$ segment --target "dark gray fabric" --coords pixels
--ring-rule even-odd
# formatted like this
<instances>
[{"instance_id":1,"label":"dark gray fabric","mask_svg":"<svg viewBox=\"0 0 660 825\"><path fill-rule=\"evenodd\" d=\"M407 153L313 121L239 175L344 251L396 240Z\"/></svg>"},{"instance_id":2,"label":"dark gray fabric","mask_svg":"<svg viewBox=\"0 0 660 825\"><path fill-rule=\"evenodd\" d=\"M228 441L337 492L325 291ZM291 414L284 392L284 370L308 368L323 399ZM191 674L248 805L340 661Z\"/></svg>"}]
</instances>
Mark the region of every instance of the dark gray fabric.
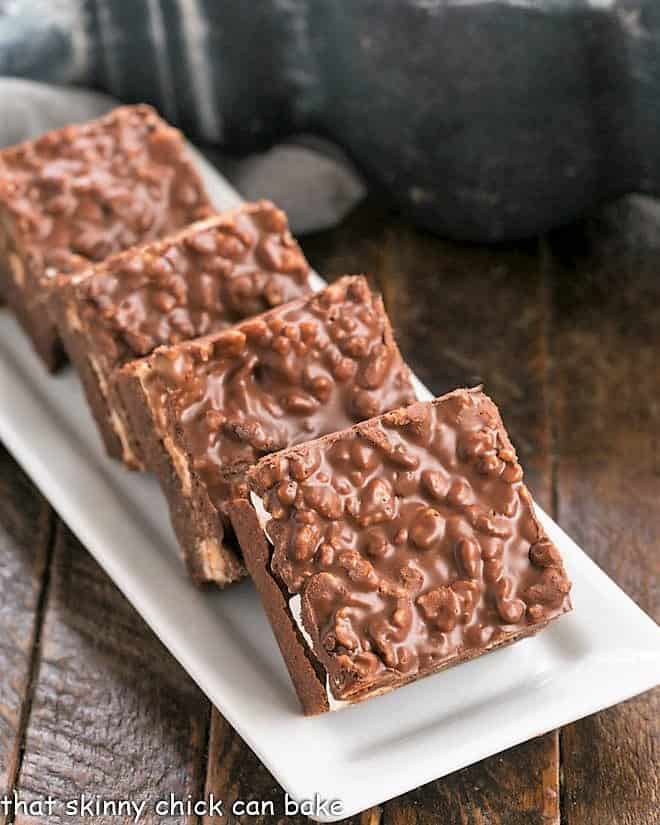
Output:
<instances>
[{"instance_id":1,"label":"dark gray fabric","mask_svg":"<svg viewBox=\"0 0 660 825\"><path fill-rule=\"evenodd\" d=\"M341 145L374 191L417 223L449 237L479 241L511 240L537 234L584 214L597 204L629 192L660 193L660 1L649 0L0 0L0 74L101 89L124 101L149 101L194 140L237 155L259 152L301 133L311 133Z\"/></svg>"}]
</instances>

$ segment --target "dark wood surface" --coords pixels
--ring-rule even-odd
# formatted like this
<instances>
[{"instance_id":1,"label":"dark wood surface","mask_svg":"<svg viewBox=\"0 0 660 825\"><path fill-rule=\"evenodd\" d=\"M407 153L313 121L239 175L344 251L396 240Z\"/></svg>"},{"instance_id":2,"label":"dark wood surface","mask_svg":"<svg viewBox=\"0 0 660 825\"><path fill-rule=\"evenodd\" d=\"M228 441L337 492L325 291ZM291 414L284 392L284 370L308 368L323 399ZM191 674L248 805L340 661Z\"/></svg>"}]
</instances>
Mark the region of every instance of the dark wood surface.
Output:
<instances>
[{"instance_id":1,"label":"dark wood surface","mask_svg":"<svg viewBox=\"0 0 660 825\"><path fill-rule=\"evenodd\" d=\"M372 202L362 206L338 229L303 240L314 267L329 277L365 270L383 293L403 354L435 393L481 381L497 402L524 462L532 492L589 553L656 621L660 616L660 211L649 202L631 199L547 238L508 247L488 248L448 243L414 230ZM211 792L221 799L273 799L280 810L282 793L275 781L183 672L6 453L0 452L0 796L17 788L23 800L98 794L107 799L155 800L170 793L197 798ZM660 695L657 690L512 749L350 819L356 825L611 825L657 825L660 819L659 741ZM158 817L148 808L140 822L220 822L193 815ZM305 817L225 816L222 822L306 822ZM9 823L70 822L72 818L41 818L18 812L9 812ZM99 818L95 822L129 822L131 817Z\"/></svg>"}]
</instances>

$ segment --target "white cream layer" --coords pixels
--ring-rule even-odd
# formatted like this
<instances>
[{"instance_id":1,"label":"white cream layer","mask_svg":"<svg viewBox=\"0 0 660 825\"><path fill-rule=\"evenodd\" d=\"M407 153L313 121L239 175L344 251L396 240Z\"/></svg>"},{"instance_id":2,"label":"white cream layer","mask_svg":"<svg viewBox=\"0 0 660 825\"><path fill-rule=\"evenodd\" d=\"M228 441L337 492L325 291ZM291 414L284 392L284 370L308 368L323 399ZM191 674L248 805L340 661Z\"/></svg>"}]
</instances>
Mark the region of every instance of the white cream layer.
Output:
<instances>
[{"instance_id":1,"label":"white cream layer","mask_svg":"<svg viewBox=\"0 0 660 825\"><path fill-rule=\"evenodd\" d=\"M314 652L314 646L310 635L304 625L302 618L302 613L301 598L300 594L295 594L289 600L288 604L290 612L303 638L311 651ZM250 494L250 500L256 514L260 526L266 538L271 545L273 544L268 532L267 527L271 518L263 503L263 499L251 491ZM329 677L326 671L326 683L325 687L330 711L342 709L352 703L344 700L339 700L335 698L330 687Z\"/></svg>"}]
</instances>

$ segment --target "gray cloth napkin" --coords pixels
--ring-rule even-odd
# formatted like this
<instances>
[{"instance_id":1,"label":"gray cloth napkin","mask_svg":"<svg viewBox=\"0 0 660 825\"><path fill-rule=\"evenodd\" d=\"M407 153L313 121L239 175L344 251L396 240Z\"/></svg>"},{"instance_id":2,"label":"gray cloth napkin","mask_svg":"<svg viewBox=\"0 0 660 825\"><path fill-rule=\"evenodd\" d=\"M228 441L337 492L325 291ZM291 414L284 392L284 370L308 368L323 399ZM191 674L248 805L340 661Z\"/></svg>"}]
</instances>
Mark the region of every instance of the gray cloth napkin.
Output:
<instances>
[{"instance_id":1,"label":"gray cloth napkin","mask_svg":"<svg viewBox=\"0 0 660 825\"><path fill-rule=\"evenodd\" d=\"M287 212L294 232L303 233L330 228L340 221L365 194L365 186L357 173L337 147L315 138L303 136L296 140L279 145L266 152L237 161L212 155L212 161L246 199L270 198ZM53 86L14 78L0 78L0 146L7 146L39 135L51 129L93 118L118 105L118 101L106 95L82 89Z\"/></svg>"}]
</instances>

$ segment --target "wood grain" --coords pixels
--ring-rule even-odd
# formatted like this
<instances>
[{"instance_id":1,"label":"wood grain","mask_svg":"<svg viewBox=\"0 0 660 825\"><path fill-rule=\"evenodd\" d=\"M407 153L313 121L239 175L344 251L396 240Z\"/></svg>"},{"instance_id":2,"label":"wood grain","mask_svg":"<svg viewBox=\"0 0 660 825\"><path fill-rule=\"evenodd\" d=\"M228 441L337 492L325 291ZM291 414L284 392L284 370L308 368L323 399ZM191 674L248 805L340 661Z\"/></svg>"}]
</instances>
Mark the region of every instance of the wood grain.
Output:
<instances>
[{"instance_id":1,"label":"wood grain","mask_svg":"<svg viewBox=\"0 0 660 825\"><path fill-rule=\"evenodd\" d=\"M381 825L424 825L454 823L465 825L487 825L519 823L558 823L558 796L559 768L556 732L528 742L442 779L421 787L385 805Z\"/></svg>"},{"instance_id":2,"label":"wood grain","mask_svg":"<svg viewBox=\"0 0 660 825\"><path fill-rule=\"evenodd\" d=\"M147 810L140 822L179 823L197 822L197 816L155 816L153 805L171 792L183 799L189 793L198 798L203 790L205 746L210 709L207 701L90 556L61 524L56 537L50 588L42 632L40 664L25 741L25 754L17 786L25 802L45 797L49 792L60 801L77 798L82 792L112 800L147 800ZM115 818L100 816L92 820L99 823L131 822L129 815ZM17 825L40 822L39 817L17 814ZM58 811L47 822L72 822Z\"/></svg>"},{"instance_id":3,"label":"wood grain","mask_svg":"<svg viewBox=\"0 0 660 825\"><path fill-rule=\"evenodd\" d=\"M334 231L307 238L302 245L316 268L327 277L366 270L383 293L404 355L435 393L481 381L501 408L537 499L548 509L557 506L560 522L614 579L656 619L660 617L660 209L649 202L632 199L589 222L555 234L549 241L494 248L449 244L406 226L372 200ZM205 700L91 558L60 525L48 579L46 572L52 529L51 510L6 454L0 451L0 795L16 781L24 800L49 794L68 799L81 793L153 801L172 792L199 798L212 792L229 806L236 799L274 800L276 816L226 816L221 822L261 825L303 825L307 818L281 815L282 789L217 711ZM660 693L656 691L495 756L352 818L351 825L659 825L660 821L658 762ZM197 816L156 817L150 810L141 822L197 823ZM94 822L129 822L129 818L98 817ZM17 815L19 825L45 820ZM52 823L76 821L52 816Z\"/></svg>"},{"instance_id":4,"label":"wood grain","mask_svg":"<svg viewBox=\"0 0 660 825\"><path fill-rule=\"evenodd\" d=\"M550 506L551 478L548 341L550 317L549 292L540 244L532 243L509 249L450 244L413 230L368 206L357 212L334 236L331 244L323 237L304 245L313 264L326 278L366 269L382 292L403 355L435 394L483 382L487 393L498 403L527 473L528 483L541 504ZM557 734L551 733L384 804L381 822L399 825L471 823L505 823L509 825L548 825L559 821L559 767Z\"/></svg>"},{"instance_id":5,"label":"wood grain","mask_svg":"<svg viewBox=\"0 0 660 825\"><path fill-rule=\"evenodd\" d=\"M556 321L554 348L556 380L557 464L557 501L559 522L616 582L656 620L660 617L660 281L660 213L656 204L631 198L586 224L558 234L551 240ZM564 783L562 803L563 819L567 824L648 825L660 822L660 778L658 748L660 741L660 691L654 691L565 728L561 737Z\"/></svg>"},{"instance_id":6,"label":"wood grain","mask_svg":"<svg viewBox=\"0 0 660 825\"><path fill-rule=\"evenodd\" d=\"M51 509L5 450L0 447L0 746L0 797L10 794L19 767L23 730L29 705L33 653L40 620L39 607L45 579L51 529ZM6 816L0 808L0 823L5 823Z\"/></svg>"}]
</instances>

